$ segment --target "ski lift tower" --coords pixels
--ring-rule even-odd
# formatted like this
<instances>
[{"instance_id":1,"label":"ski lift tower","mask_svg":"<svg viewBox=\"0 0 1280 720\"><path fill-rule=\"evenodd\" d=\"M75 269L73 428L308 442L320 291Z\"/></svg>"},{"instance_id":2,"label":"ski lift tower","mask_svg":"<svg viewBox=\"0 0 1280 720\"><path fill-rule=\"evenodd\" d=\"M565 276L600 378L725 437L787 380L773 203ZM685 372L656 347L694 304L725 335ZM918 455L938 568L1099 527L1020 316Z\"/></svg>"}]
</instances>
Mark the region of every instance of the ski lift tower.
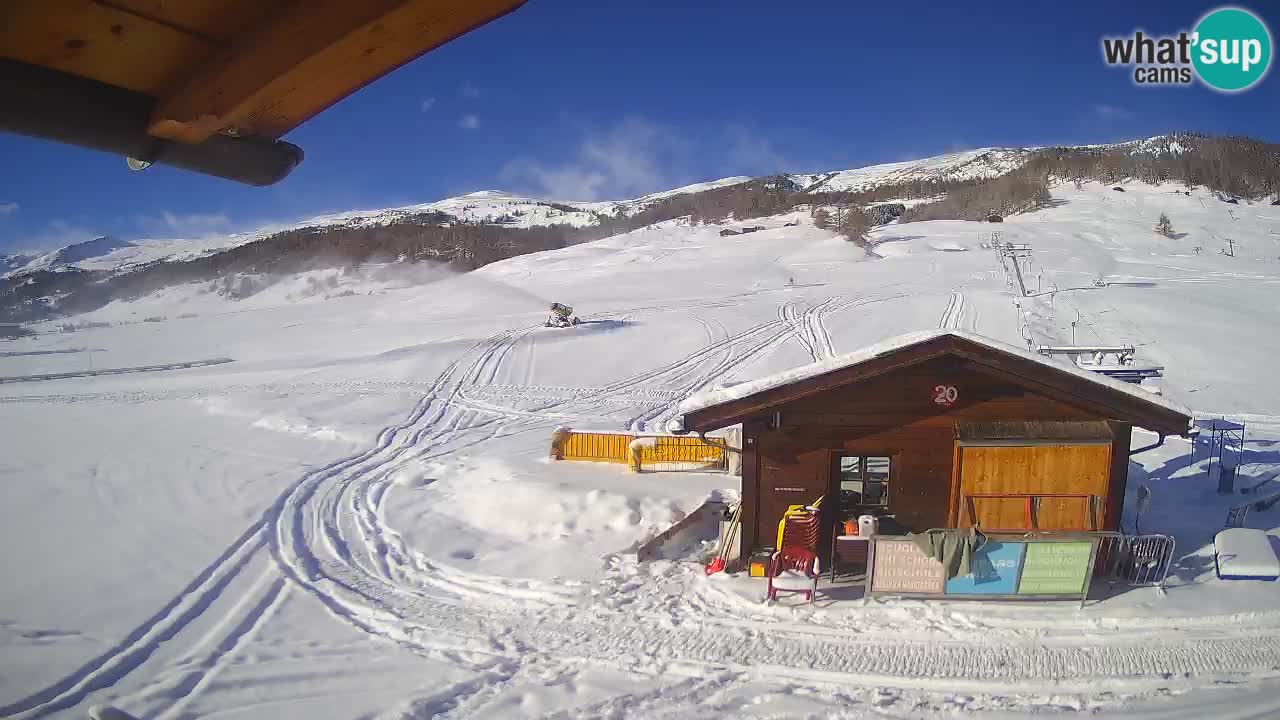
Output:
<instances>
[{"instance_id":1,"label":"ski lift tower","mask_svg":"<svg viewBox=\"0 0 1280 720\"><path fill-rule=\"evenodd\" d=\"M1203 418L1194 421L1194 429L1198 432L1192 440L1192 462L1204 458L1208 458L1207 474L1211 481L1215 481L1219 493L1229 494L1234 492L1234 483L1236 472L1242 458L1246 433L1245 423L1219 418Z\"/></svg>"},{"instance_id":2,"label":"ski lift tower","mask_svg":"<svg viewBox=\"0 0 1280 720\"><path fill-rule=\"evenodd\" d=\"M1030 269L1030 260L1032 256L1032 250L1030 245L1026 243L1017 243L1007 242L1000 246L1000 251L1003 257L1011 260L1019 288L1023 297L1029 294L1023 277L1020 261L1024 259L1028 260L1028 269Z\"/></svg>"}]
</instances>

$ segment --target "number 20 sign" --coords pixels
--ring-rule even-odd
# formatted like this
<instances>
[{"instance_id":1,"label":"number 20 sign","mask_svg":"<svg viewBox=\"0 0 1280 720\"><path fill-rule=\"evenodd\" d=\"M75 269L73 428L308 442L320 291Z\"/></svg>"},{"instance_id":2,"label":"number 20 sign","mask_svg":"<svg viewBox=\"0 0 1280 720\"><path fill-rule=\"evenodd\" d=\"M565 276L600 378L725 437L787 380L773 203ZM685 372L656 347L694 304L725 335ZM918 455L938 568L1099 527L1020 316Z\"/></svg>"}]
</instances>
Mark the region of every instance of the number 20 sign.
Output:
<instances>
[{"instance_id":1,"label":"number 20 sign","mask_svg":"<svg viewBox=\"0 0 1280 720\"><path fill-rule=\"evenodd\" d=\"M933 387L932 394L932 402L940 406L951 407L958 399L958 389L953 385L948 385L938 384Z\"/></svg>"}]
</instances>

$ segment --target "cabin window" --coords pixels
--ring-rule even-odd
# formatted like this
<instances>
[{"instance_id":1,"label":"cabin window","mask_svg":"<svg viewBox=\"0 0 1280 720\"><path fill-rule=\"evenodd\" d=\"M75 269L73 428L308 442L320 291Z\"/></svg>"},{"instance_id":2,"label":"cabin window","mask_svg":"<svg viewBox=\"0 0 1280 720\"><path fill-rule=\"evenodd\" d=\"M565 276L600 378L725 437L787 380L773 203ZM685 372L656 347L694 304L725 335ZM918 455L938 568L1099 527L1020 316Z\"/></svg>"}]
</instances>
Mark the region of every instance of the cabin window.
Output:
<instances>
[{"instance_id":1,"label":"cabin window","mask_svg":"<svg viewBox=\"0 0 1280 720\"><path fill-rule=\"evenodd\" d=\"M839 457L840 497L840 505L845 508L862 507L887 507L888 503L891 459L886 456L851 455Z\"/></svg>"}]
</instances>

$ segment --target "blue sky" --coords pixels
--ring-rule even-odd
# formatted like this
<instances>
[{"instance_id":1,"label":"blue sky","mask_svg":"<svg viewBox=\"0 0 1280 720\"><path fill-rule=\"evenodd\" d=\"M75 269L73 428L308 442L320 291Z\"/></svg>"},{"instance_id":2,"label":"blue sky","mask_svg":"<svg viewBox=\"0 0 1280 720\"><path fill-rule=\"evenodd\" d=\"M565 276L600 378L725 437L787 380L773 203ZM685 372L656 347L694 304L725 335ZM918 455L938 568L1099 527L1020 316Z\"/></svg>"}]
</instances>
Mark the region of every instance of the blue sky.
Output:
<instances>
[{"instance_id":1,"label":"blue sky","mask_svg":"<svg viewBox=\"0 0 1280 720\"><path fill-rule=\"evenodd\" d=\"M1141 29L1159 35L1187 29L1214 4L1169 2L989 3L804 3L788 5L716 0L632 3L532 0L518 11L415 61L323 113L287 136L306 150L306 161L288 179L270 188L250 188L161 167L130 174L120 158L9 135L0 135L0 252L56 246L106 233L125 238L206 236L342 210L424 202L481 189L504 189L569 200L627 197L705 179L741 174L840 169L984 146L1107 142L1184 129L1280 140L1280 71L1245 93L1224 96L1201 87L1147 88L1134 86L1128 71L1103 65L1100 38ZM1280 10L1260 2L1236 4L1254 11L1280 36Z\"/></svg>"}]
</instances>

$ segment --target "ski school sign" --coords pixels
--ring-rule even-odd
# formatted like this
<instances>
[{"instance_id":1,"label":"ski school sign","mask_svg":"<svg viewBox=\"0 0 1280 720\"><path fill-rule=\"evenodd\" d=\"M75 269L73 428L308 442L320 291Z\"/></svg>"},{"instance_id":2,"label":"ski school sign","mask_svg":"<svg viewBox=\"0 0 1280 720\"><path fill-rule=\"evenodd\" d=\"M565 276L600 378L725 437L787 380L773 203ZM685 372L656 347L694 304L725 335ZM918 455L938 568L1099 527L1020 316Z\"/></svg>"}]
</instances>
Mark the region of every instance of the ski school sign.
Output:
<instances>
[{"instance_id":1,"label":"ski school sign","mask_svg":"<svg viewBox=\"0 0 1280 720\"><path fill-rule=\"evenodd\" d=\"M1232 7L1214 9L1200 19L1191 33L1183 32L1170 36L1152 37L1139 30L1130 36L1102 38L1104 60L1109 66L1132 66L1134 83L1140 85L1190 85L1196 76L1209 88L1223 92L1237 92L1249 89L1262 80L1270 66L1273 49L1272 39L1268 28L1258 16L1247 10Z\"/></svg>"},{"instance_id":2,"label":"ski school sign","mask_svg":"<svg viewBox=\"0 0 1280 720\"><path fill-rule=\"evenodd\" d=\"M1098 550L1097 538L1086 533L1037 538L989 536L972 560L971 574L949 578L943 565L920 550L912 540L903 537L873 536L864 597L891 596L945 599L1028 600L1083 600L1087 595Z\"/></svg>"}]
</instances>

